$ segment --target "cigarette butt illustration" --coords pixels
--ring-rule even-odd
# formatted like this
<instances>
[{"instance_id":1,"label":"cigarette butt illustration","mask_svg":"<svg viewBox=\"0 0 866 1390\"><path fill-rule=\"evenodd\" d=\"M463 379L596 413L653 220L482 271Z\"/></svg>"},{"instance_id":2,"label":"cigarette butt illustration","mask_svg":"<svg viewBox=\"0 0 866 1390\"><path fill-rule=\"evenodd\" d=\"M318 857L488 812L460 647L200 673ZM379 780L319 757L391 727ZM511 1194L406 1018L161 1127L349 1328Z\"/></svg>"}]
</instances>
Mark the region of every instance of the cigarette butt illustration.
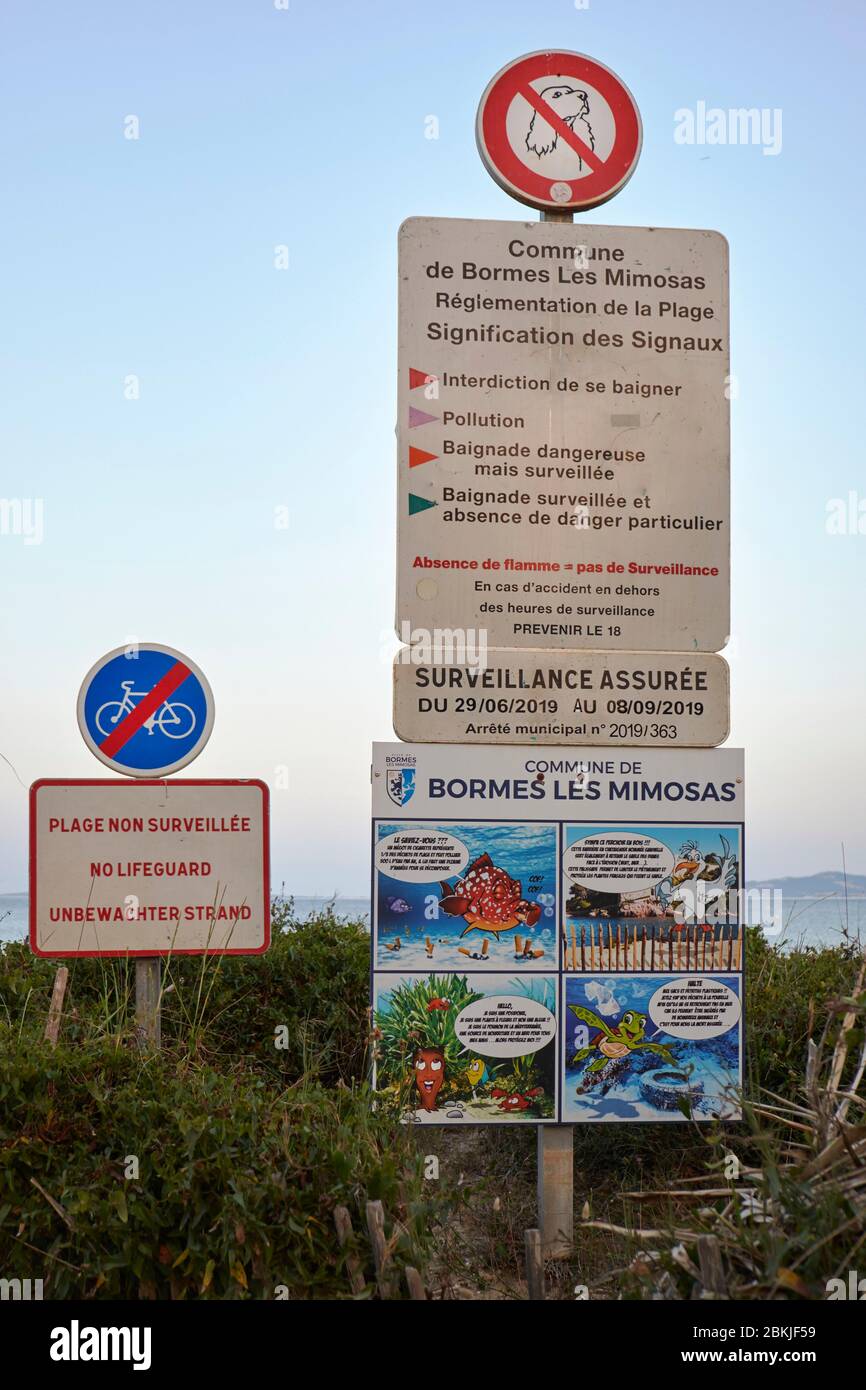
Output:
<instances>
[{"instance_id":1,"label":"cigarette butt illustration","mask_svg":"<svg viewBox=\"0 0 866 1390\"><path fill-rule=\"evenodd\" d=\"M489 939L483 938L482 940L480 953L472 951L466 947L458 946L458 951L466 956L470 959L476 959L486 960L489 948Z\"/></svg>"},{"instance_id":2,"label":"cigarette butt illustration","mask_svg":"<svg viewBox=\"0 0 866 1390\"><path fill-rule=\"evenodd\" d=\"M428 936L425 940L425 947L428 958L432 958L434 949L431 939Z\"/></svg>"}]
</instances>

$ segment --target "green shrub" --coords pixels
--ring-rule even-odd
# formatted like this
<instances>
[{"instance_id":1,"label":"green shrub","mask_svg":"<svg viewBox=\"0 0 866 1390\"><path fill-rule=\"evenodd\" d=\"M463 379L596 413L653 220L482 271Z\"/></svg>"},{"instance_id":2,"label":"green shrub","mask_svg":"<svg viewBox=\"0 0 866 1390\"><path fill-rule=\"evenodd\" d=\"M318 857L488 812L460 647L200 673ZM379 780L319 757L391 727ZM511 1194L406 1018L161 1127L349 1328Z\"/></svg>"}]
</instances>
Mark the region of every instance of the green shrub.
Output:
<instances>
[{"instance_id":1,"label":"green shrub","mask_svg":"<svg viewBox=\"0 0 866 1390\"><path fill-rule=\"evenodd\" d=\"M242 1059L267 1070L280 1081L314 1075L325 1085L365 1076L368 1031L370 937L363 923L340 920L329 912L301 923L293 918L291 902L273 906L271 948L263 956L173 957L163 961L162 1039L164 1047L175 1054L225 1060L231 1065ZM119 1040L132 1034L134 1023L134 962L119 958L67 960L70 972L63 1022L63 1037L68 1043L109 1036ZM33 957L25 943L8 943L0 951L0 1037L39 1036L44 1024L58 962ZM275 1047L275 1029L283 1027L285 1047Z\"/></svg>"},{"instance_id":2,"label":"green shrub","mask_svg":"<svg viewBox=\"0 0 866 1390\"><path fill-rule=\"evenodd\" d=\"M801 1086L808 1038L823 1026L827 1002L851 990L860 954L850 945L828 948L802 947L792 950L782 950L770 943L759 928L747 928L746 951L746 1072L747 1090L754 1094L759 1087L786 1094Z\"/></svg>"},{"instance_id":3,"label":"green shrub","mask_svg":"<svg viewBox=\"0 0 866 1390\"><path fill-rule=\"evenodd\" d=\"M0 1053L0 1266L5 1277L44 1278L46 1298L271 1298L275 1296L330 1298L351 1296L333 1221L333 1206L345 1203L361 1233L366 1199L381 1198L397 1239L394 1260L398 1273L406 1263L423 1266L436 1220L447 1215L450 1200L443 1182L425 1190L420 1157L414 1153L411 1134L375 1117L367 1087L325 1089L306 1084L280 1091L255 1072L176 1064L160 1054L143 1061L133 1048L93 1042L51 1049L42 1043ZM368 1239L357 1239L355 1250L372 1279ZM132 1156L138 1160L138 1176L128 1177Z\"/></svg>"}]
</instances>

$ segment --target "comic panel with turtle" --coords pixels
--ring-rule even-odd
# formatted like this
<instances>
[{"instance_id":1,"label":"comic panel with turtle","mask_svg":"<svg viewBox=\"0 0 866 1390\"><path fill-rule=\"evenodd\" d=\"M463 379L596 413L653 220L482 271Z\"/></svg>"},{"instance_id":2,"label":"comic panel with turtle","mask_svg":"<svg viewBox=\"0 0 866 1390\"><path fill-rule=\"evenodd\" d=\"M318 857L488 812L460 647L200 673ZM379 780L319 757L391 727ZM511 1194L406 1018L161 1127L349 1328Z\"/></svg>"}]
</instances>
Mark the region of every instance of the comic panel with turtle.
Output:
<instances>
[{"instance_id":1,"label":"comic panel with turtle","mask_svg":"<svg viewBox=\"0 0 866 1390\"><path fill-rule=\"evenodd\" d=\"M728 824L686 825L566 825L563 829L563 969L573 972L628 971L659 973L675 971L739 971L742 965L741 890L741 826Z\"/></svg>"},{"instance_id":2,"label":"comic panel with turtle","mask_svg":"<svg viewBox=\"0 0 866 1390\"><path fill-rule=\"evenodd\" d=\"M734 1120L741 1118L739 1091L742 1078L742 976L736 974L655 976L599 974L594 976L563 975L563 1051L562 1122L569 1123L641 1121Z\"/></svg>"},{"instance_id":3,"label":"comic panel with turtle","mask_svg":"<svg viewBox=\"0 0 866 1390\"><path fill-rule=\"evenodd\" d=\"M556 1122L557 1106L558 977L484 973L410 974L377 973L374 978L374 1082L381 1104L392 1107L404 1123L472 1124Z\"/></svg>"},{"instance_id":4,"label":"comic panel with turtle","mask_svg":"<svg viewBox=\"0 0 866 1390\"><path fill-rule=\"evenodd\" d=\"M558 827L553 823L485 822L375 821L373 904L374 960L376 969L512 969L541 972L558 968L557 925Z\"/></svg>"}]
</instances>

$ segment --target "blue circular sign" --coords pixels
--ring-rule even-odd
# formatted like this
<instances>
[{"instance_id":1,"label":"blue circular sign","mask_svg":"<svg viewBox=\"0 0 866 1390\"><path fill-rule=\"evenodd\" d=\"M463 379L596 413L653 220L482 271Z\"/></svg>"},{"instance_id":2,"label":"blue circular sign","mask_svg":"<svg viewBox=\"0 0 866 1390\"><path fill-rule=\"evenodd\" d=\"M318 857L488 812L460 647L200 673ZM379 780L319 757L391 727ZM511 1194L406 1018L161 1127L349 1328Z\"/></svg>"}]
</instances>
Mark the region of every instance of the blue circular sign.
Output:
<instances>
[{"instance_id":1,"label":"blue circular sign","mask_svg":"<svg viewBox=\"0 0 866 1390\"><path fill-rule=\"evenodd\" d=\"M82 683L77 706L79 727L87 745L99 760L114 770L135 777L156 777L170 774L189 764L201 751L210 737L214 718L214 700L209 684L197 665L176 649L151 642L119 648L102 657L90 670Z\"/></svg>"}]
</instances>

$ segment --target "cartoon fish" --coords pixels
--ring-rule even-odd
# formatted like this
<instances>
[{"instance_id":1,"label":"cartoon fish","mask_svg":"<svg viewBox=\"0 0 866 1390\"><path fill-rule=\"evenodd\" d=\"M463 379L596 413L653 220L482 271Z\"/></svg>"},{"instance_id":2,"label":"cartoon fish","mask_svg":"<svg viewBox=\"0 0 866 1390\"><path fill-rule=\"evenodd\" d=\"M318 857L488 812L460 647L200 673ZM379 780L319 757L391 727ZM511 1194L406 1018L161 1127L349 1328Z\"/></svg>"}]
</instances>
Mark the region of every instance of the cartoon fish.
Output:
<instances>
[{"instance_id":1,"label":"cartoon fish","mask_svg":"<svg viewBox=\"0 0 866 1390\"><path fill-rule=\"evenodd\" d=\"M411 911L411 905L406 902L405 899L398 897L387 897L386 902L388 907L392 912L400 914Z\"/></svg>"},{"instance_id":2,"label":"cartoon fish","mask_svg":"<svg viewBox=\"0 0 866 1390\"><path fill-rule=\"evenodd\" d=\"M443 999L435 997L427 1003L427 1012L440 1011L447 1011L451 1006L451 1001L447 999Z\"/></svg>"},{"instance_id":3,"label":"cartoon fish","mask_svg":"<svg viewBox=\"0 0 866 1390\"><path fill-rule=\"evenodd\" d=\"M523 899L521 882L510 877L504 869L495 865L487 853L483 853L469 868L464 877L458 879L454 887L446 881L440 881L441 896L439 906L447 915L460 916L468 923L460 938L475 930L492 935L498 940L501 932L512 930L519 925L534 926L541 916L541 906Z\"/></svg>"},{"instance_id":4,"label":"cartoon fish","mask_svg":"<svg viewBox=\"0 0 866 1390\"><path fill-rule=\"evenodd\" d=\"M568 1009L586 1023L599 1030L588 1045L577 1050L572 1059L572 1063L582 1060L596 1051L602 1054L588 1065L587 1072L597 1072L605 1068L610 1060L623 1058L633 1051L641 1049L657 1053L670 1063L675 1063L674 1055L667 1046L646 1041L644 1037L647 1015L631 1010L626 1011L613 1028L591 1010L579 1005L569 1004Z\"/></svg>"},{"instance_id":5,"label":"cartoon fish","mask_svg":"<svg viewBox=\"0 0 866 1390\"><path fill-rule=\"evenodd\" d=\"M472 1088L473 1096L477 1087L485 1082L488 1078L488 1074L486 1065L482 1058L473 1058L467 1068L466 1074Z\"/></svg>"}]
</instances>

